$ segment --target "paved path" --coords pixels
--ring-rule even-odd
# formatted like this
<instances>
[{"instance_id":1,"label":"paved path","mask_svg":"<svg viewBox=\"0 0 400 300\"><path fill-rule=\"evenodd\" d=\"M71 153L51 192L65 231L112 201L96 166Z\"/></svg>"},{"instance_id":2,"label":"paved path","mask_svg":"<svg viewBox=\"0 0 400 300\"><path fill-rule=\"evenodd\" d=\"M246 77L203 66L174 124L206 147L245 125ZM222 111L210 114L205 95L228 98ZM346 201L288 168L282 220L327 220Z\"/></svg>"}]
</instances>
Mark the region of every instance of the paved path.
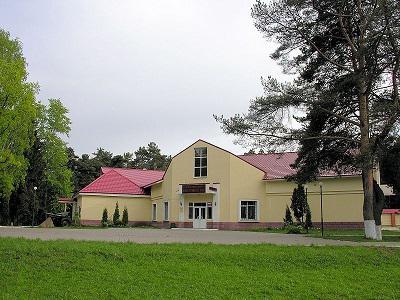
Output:
<instances>
[{"instance_id":1,"label":"paved path","mask_svg":"<svg viewBox=\"0 0 400 300\"><path fill-rule=\"evenodd\" d=\"M267 243L281 245L346 245L353 246L357 245L376 246L382 245L396 247L400 247L399 243L361 243L323 239L303 236L304 235L295 235L274 233L234 231L201 230L179 229L150 229L128 228L91 229L35 228L11 227L0 227L0 237L22 237L32 239L52 240L61 239L104 241L124 242L149 243L205 243L228 244L252 244Z\"/></svg>"}]
</instances>

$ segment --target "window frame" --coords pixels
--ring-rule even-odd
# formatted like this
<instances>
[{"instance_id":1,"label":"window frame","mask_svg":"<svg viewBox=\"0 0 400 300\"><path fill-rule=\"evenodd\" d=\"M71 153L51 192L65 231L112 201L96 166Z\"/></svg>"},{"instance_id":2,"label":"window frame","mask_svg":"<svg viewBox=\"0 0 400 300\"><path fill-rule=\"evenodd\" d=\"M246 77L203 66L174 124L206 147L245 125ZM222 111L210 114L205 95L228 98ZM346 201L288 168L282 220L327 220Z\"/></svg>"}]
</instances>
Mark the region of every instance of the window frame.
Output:
<instances>
[{"instance_id":1,"label":"window frame","mask_svg":"<svg viewBox=\"0 0 400 300\"><path fill-rule=\"evenodd\" d=\"M152 206L152 220L153 222L157 221L157 203L153 203Z\"/></svg>"},{"instance_id":2,"label":"window frame","mask_svg":"<svg viewBox=\"0 0 400 300\"><path fill-rule=\"evenodd\" d=\"M259 222L260 209L259 208L259 201L254 199L240 199L238 203L238 218L239 222ZM247 219L249 218L243 219L241 214L242 202L255 202L255 218L253 219ZM248 210L247 212L247 217L248 215Z\"/></svg>"},{"instance_id":3,"label":"window frame","mask_svg":"<svg viewBox=\"0 0 400 300\"><path fill-rule=\"evenodd\" d=\"M163 205L164 209L163 220L165 221L169 221L170 212L170 208L169 201L164 201L163 204L164 202L164 207ZM166 208L166 204L167 206L167 211ZM167 219L166 217L167 215Z\"/></svg>"},{"instance_id":4,"label":"window frame","mask_svg":"<svg viewBox=\"0 0 400 300\"><path fill-rule=\"evenodd\" d=\"M208 175L208 151L207 147L197 147L195 148L194 149L193 169L193 177L196 178L206 178ZM203 151L200 156L197 156L196 151L196 149L205 149L205 156ZM198 167L196 167L196 159L199 159L200 162ZM202 161L204 158L206 163L204 167L202 164ZM199 176L196 176L196 169L200 170L199 171ZM203 173L204 171L203 171L205 168L205 176Z\"/></svg>"},{"instance_id":5,"label":"window frame","mask_svg":"<svg viewBox=\"0 0 400 300\"><path fill-rule=\"evenodd\" d=\"M195 207L204 207L205 209L205 219L203 220L213 220L213 202L208 201L206 202L189 202L188 205L188 220L196 220L194 219L195 211ZM211 208L211 217L209 214L209 208ZM190 212L192 209L192 217L190 217ZM200 204L202 205L199 205Z\"/></svg>"}]
</instances>

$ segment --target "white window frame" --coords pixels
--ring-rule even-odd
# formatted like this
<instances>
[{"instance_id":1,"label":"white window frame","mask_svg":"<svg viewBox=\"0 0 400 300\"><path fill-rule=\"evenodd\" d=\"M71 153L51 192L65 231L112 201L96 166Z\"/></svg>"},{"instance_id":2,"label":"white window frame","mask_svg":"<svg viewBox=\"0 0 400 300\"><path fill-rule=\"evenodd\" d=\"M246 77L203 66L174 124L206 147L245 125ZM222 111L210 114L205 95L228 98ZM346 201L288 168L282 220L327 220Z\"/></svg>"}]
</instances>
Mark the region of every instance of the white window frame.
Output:
<instances>
[{"instance_id":1,"label":"white window frame","mask_svg":"<svg viewBox=\"0 0 400 300\"><path fill-rule=\"evenodd\" d=\"M153 203L152 206L152 221L157 221L157 203ZM154 209L155 207L155 211Z\"/></svg>"},{"instance_id":2,"label":"white window frame","mask_svg":"<svg viewBox=\"0 0 400 300\"><path fill-rule=\"evenodd\" d=\"M165 221L169 221L170 211L170 206L169 201L165 201L163 202L164 204L163 208L164 208L163 220ZM167 204L168 208L167 206L167 218L165 218L166 212L165 208L165 204Z\"/></svg>"},{"instance_id":3,"label":"white window frame","mask_svg":"<svg viewBox=\"0 0 400 300\"><path fill-rule=\"evenodd\" d=\"M193 177L196 178L206 178L208 175L208 148L206 147L197 147L192 151L194 151L193 166ZM206 149L206 156L196 156L196 149ZM201 165L202 158L206 158L206 166L203 166ZM196 167L196 158L199 158L200 160L200 166L198 167ZM195 172L196 168L200 170L200 176L196 176ZM202 171L201 170L205 167L206 169L207 175L202 175Z\"/></svg>"},{"instance_id":4,"label":"white window frame","mask_svg":"<svg viewBox=\"0 0 400 300\"><path fill-rule=\"evenodd\" d=\"M259 204L259 200L253 199L240 199L238 203L238 218L239 222L259 222L260 210ZM256 202L256 214L255 219L242 219L241 216L241 210L242 202L246 202L244 201L249 201Z\"/></svg>"}]
</instances>

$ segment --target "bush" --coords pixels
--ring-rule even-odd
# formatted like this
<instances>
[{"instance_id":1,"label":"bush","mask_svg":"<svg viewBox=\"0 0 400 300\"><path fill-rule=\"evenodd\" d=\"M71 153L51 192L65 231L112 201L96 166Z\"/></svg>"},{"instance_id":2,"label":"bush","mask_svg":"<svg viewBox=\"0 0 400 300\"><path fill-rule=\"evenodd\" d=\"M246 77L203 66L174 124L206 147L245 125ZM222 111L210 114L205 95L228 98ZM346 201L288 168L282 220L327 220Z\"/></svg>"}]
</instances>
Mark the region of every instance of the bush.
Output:
<instances>
[{"instance_id":1,"label":"bush","mask_svg":"<svg viewBox=\"0 0 400 300\"><path fill-rule=\"evenodd\" d=\"M101 224L103 227L107 227L108 225L108 212L106 208L104 208L102 216Z\"/></svg>"},{"instance_id":2,"label":"bush","mask_svg":"<svg viewBox=\"0 0 400 300\"><path fill-rule=\"evenodd\" d=\"M304 188L303 186L299 184L293 191L292 197L291 200L291 209L293 210L294 218L295 216L297 222L303 224L304 221L303 218L306 211L307 201Z\"/></svg>"},{"instance_id":3,"label":"bush","mask_svg":"<svg viewBox=\"0 0 400 300\"><path fill-rule=\"evenodd\" d=\"M291 225L287 227L287 234L301 234L302 232L302 226L298 225Z\"/></svg>"},{"instance_id":4,"label":"bush","mask_svg":"<svg viewBox=\"0 0 400 300\"><path fill-rule=\"evenodd\" d=\"M307 203L306 215L304 227L306 230L308 234L308 230L313 227L312 220L311 211L309 206Z\"/></svg>"},{"instance_id":5,"label":"bush","mask_svg":"<svg viewBox=\"0 0 400 300\"><path fill-rule=\"evenodd\" d=\"M286 227L290 225L293 225L293 220L290 209L287 205L286 207L286 210L284 220L283 218L284 223L284 227Z\"/></svg>"},{"instance_id":6,"label":"bush","mask_svg":"<svg viewBox=\"0 0 400 300\"><path fill-rule=\"evenodd\" d=\"M115 210L113 216L113 225L118 226L121 224L120 218L119 207L118 202L116 202L116 205Z\"/></svg>"},{"instance_id":7,"label":"bush","mask_svg":"<svg viewBox=\"0 0 400 300\"><path fill-rule=\"evenodd\" d=\"M128 224L128 211L126 206L125 206L123 211L122 220L122 224L123 226L127 226Z\"/></svg>"}]
</instances>

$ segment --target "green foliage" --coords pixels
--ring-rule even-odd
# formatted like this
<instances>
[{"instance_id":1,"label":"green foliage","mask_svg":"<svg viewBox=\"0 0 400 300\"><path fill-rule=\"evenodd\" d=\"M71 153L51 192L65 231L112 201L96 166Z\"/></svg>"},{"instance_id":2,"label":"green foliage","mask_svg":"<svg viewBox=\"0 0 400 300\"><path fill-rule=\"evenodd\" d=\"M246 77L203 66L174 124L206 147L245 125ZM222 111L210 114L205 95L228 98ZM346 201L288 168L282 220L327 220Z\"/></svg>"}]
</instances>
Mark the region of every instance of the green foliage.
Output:
<instances>
[{"instance_id":1,"label":"green foliage","mask_svg":"<svg viewBox=\"0 0 400 300\"><path fill-rule=\"evenodd\" d=\"M117 226L121 224L119 208L119 205L117 201L116 204L115 210L113 216L113 225Z\"/></svg>"},{"instance_id":2,"label":"green foliage","mask_svg":"<svg viewBox=\"0 0 400 300\"><path fill-rule=\"evenodd\" d=\"M128 210L126 206L125 205L123 212L122 221L122 225L127 226L129 221L128 212Z\"/></svg>"},{"instance_id":3,"label":"green foliage","mask_svg":"<svg viewBox=\"0 0 400 300\"><path fill-rule=\"evenodd\" d=\"M9 33L0 29L0 104L1 108L0 119L0 189L1 205L4 209L8 206L9 196L19 182L24 179L27 167L27 161L24 155L31 145L34 128L34 122L36 114L35 95L38 90L38 85L27 81L28 75L20 41L11 38ZM4 223L5 218L8 219L8 216L0 215L1 223Z\"/></svg>"},{"instance_id":4,"label":"green foliage","mask_svg":"<svg viewBox=\"0 0 400 300\"><path fill-rule=\"evenodd\" d=\"M285 229L287 229L287 233L290 234L301 234L302 232L303 227L300 225L290 225Z\"/></svg>"},{"instance_id":5,"label":"green foliage","mask_svg":"<svg viewBox=\"0 0 400 300\"><path fill-rule=\"evenodd\" d=\"M285 216L283 220L284 222L284 226L287 227L285 226L293 225L293 220L291 212L289 207L287 206L286 205Z\"/></svg>"},{"instance_id":6,"label":"green foliage","mask_svg":"<svg viewBox=\"0 0 400 300\"><path fill-rule=\"evenodd\" d=\"M172 157L165 155L161 154L161 151L155 142L150 142L147 147L140 147L135 153L135 158L133 162L133 167L141 169L158 170L166 170Z\"/></svg>"},{"instance_id":7,"label":"green foliage","mask_svg":"<svg viewBox=\"0 0 400 300\"><path fill-rule=\"evenodd\" d=\"M303 224L304 218L305 212L306 214L307 202L304 188L302 185L298 185L297 188L294 188L293 193L291 199L291 208L293 212L295 218L298 223Z\"/></svg>"},{"instance_id":8,"label":"green foliage","mask_svg":"<svg viewBox=\"0 0 400 300\"><path fill-rule=\"evenodd\" d=\"M101 223L103 227L107 227L108 225L108 212L107 208L104 208L102 215Z\"/></svg>"},{"instance_id":9,"label":"green foliage","mask_svg":"<svg viewBox=\"0 0 400 300\"><path fill-rule=\"evenodd\" d=\"M400 295L399 288L400 266L400 250L395 248L365 247L328 247L280 246L264 244L256 245L172 244L147 244L70 241L48 241L17 239L0 239L0 268L3 274L9 274L13 276L2 276L0 298L13 299L25 299L27 295L33 295L37 299L61 299L67 297L73 299L103 299L106 291L106 295L118 295L118 299L153 299L157 298L172 299L187 299L191 298L206 299L347 299L398 299ZM174 269L187 282L195 282L200 288L196 292L177 279L177 276L165 276ZM66 284L65 278L82 278L86 280L74 280L74 284ZM199 276L198 269L204 274L212 274L212 276ZM90 276L85 276L86 272L90 272ZM384 284L379 279L384 277ZM30 282L24 285L20 282Z\"/></svg>"}]
</instances>

